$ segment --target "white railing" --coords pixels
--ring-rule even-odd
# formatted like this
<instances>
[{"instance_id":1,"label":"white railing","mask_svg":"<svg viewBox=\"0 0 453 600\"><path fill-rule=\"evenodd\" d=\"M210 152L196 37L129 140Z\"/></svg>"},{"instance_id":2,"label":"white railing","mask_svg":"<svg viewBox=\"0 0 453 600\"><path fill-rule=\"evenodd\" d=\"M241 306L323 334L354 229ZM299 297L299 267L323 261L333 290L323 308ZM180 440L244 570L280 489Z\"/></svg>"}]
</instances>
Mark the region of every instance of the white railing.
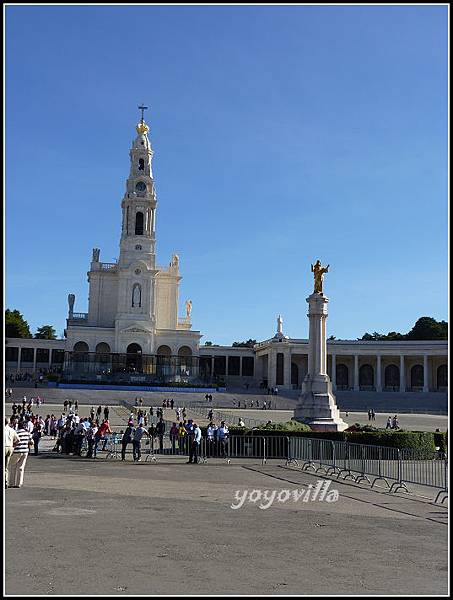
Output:
<instances>
[{"instance_id":1,"label":"white railing","mask_svg":"<svg viewBox=\"0 0 453 600\"><path fill-rule=\"evenodd\" d=\"M88 318L88 313L72 313L69 318L71 319L69 320L87 320Z\"/></svg>"},{"instance_id":2,"label":"white railing","mask_svg":"<svg viewBox=\"0 0 453 600\"><path fill-rule=\"evenodd\" d=\"M117 263L100 263L100 269L106 271L112 270L116 270L117 266Z\"/></svg>"}]
</instances>

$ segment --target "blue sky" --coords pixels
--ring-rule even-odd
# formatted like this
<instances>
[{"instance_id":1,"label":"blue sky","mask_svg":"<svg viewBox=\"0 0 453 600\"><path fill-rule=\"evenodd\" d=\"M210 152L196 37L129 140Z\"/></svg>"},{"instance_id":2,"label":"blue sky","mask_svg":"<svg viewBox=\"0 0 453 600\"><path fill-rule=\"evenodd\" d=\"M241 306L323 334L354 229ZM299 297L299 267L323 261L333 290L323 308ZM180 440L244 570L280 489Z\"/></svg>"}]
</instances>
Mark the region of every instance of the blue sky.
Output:
<instances>
[{"instance_id":1,"label":"blue sky","mask_svg":"<svg viewBox=\"0 0 453 600\"><path fill-rule=\"evenodd\" d=\"M101 261L112 262L119 254L121 203L129 170L129 150L139 116L138 103L149 105L146 117L155 154L153 166L158 198L157 231L157 263L167 265L174 251L181 256L180 316L184 314L184 300L193 299L192 324L204 334L203 338L222 345L249 338L266 339L275 333L277 313L283 314L283 331L292 337L308 337L307 297L314 287L309 265L318 258L331 265L324 287L329 303L328 335L354 340L366 331L408 331L421 315L447 320L448 180L447 6L110 6L7 6L6 11L6 307L20 309L34 332L39 325L53 324L60 336L65 326L68 292L76 293L75 312L87 312L87 273L93 247L101 248Z\"/></svg>"}]
</instances>

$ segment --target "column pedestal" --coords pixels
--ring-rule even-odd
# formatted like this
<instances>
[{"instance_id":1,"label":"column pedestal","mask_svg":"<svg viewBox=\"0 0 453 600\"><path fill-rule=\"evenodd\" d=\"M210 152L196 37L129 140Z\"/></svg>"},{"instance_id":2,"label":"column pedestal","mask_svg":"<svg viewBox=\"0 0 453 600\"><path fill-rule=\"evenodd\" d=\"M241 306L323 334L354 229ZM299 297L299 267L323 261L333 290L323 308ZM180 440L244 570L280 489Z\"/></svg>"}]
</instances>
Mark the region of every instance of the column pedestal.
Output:
<instances>
[{"instance_id":1,"label":"column pedestal","mask_svg":"<svg viewBox=\"0 0 453 600\"><path fill-rule=\"evenodd\" d=\"M332 385L327 372L326 324L328 299L321 293L313 293L307 299L309 306L309 347L308 372L302 385L302 391L294 415L295 420L306 423L315 431L344 431L348 426L341 418L332 389Z\"/></svg>"}]
</instances>

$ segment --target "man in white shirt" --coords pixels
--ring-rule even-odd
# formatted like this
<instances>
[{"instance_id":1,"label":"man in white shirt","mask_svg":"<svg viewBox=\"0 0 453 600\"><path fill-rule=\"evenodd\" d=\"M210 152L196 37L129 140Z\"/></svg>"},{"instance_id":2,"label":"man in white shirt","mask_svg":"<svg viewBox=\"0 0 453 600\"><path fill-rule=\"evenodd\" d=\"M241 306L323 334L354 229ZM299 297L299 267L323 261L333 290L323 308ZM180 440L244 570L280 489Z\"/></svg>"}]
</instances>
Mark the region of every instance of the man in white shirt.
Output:
<instances>
[{"instance_id":1,"label":"man in white shirt","mask_svg":"<svg viewBox=\"0 0 453 600\"><path fill-rule=\"evenodd\" d=\"M206 431L207 439L207 456L209 457L214 456L215 439L217 430L217 426L212 422L210 422L207 428L207 433Z\"/></svg>"},{"instance_id":2,"label":"man in white shirt","mask_svg":"<svg viewBox=\"0 0 453 600\"><path fill-rule=\"evenodd\" d=\"M201 430L195 422L193 425L193 437L192 442L189 449L189 459L188 463L198 464L199 451L201 442Z\"/></svg>"},{"instance_id":3,"label":"man in white shirt","mask_svg":"<svg viewBox=\"0 0 453 600\"><path fill-rule=\"evenodd\" d=\"M220 453L222 458L225 458L226 456L227 447L229 434L229 430L224 421L222 421L220 426L218 430L218 438L220 445Z\"/></svg>"},{"instance_id":4,"label":"man in white shirt","mask_svg":"<svg viewBox=\"0 0 453 600\"><path fill-rule=\"evenodd\" d=\"M7 418L5 418L4 442L5 454L5 489L9 488L8 487L8 479L9 463L15 446L20 442L19 437L16 432L9 424Z\"/></svg>"}]
</instances>

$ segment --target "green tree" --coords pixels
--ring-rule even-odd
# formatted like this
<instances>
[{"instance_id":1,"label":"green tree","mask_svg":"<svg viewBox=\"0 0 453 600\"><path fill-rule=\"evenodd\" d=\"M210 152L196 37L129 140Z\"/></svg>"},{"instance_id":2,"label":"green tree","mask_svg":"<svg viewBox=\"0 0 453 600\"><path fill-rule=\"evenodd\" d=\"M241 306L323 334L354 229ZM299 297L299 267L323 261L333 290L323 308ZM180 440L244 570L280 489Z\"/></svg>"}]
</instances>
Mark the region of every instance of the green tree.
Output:
<instances>
[{"instance_id":1,"label":"green tree","mask_svg":"<svg viewBox=\"0 0 453 600\"><path fill-rule=\"evenodd\" d=\"M383 339L391 341L395 341L402 340L406 339L406 336L400 333L396 332L390 332L385 336L383 336Z\"/></svg>"},{"instance_id":2,"label":"green tree","mask_svg":"<svg viewBox=\"0 0 453 600\"><path fill-rule=\"evenodd\" d=\"M211 346L213 345L211 341L206 341L204 345L207 346Z\"/></svg>"},{"instance_id":3,"label":"green tree","mask_svg":"<svg viewBox=\"0 0 453 600\"><path fill-rule=\"evenodd\" d=\"M56 334L55 328L49 325L45 325L39 328L38 328L36 333L34 337L36 338L34 339L42 339L53 340L57 339Z\"/></svg>"},{"instance_id":4,"label":"green tree","mask_svg":"<svg viewBox=\"0 0 453 600\"><path fill-rule=\"evenodd\" d=\"M406 339L411 340L437 340L441 339L444 340L448 339L448 323L445 321L437 321L433 318L429 317L420 317L417 321L411 331L407 334Z\"/></svg>"},{"instance_id":5,"label":"green tree","mask_svg":"<svg viewBox=\"0 0 453 600\"><path fill-rule=\"evenodd\" d=\"M6 337L19 338L33 338L28 324L24 319L22 314L17 310L13 310L5 309L5 333Z\"/></svg>"},{"instance_id":6,"label":"green tree","mask_svg":"<svg viewBox=\"0 0 453 600\"><path fill-rule=\"evenodd\" d=\"M233 342L232 346L235 347L246 347L251 348L258 342L254 339L250 339L244 342Z\"/></svg>"}]
</instances>

